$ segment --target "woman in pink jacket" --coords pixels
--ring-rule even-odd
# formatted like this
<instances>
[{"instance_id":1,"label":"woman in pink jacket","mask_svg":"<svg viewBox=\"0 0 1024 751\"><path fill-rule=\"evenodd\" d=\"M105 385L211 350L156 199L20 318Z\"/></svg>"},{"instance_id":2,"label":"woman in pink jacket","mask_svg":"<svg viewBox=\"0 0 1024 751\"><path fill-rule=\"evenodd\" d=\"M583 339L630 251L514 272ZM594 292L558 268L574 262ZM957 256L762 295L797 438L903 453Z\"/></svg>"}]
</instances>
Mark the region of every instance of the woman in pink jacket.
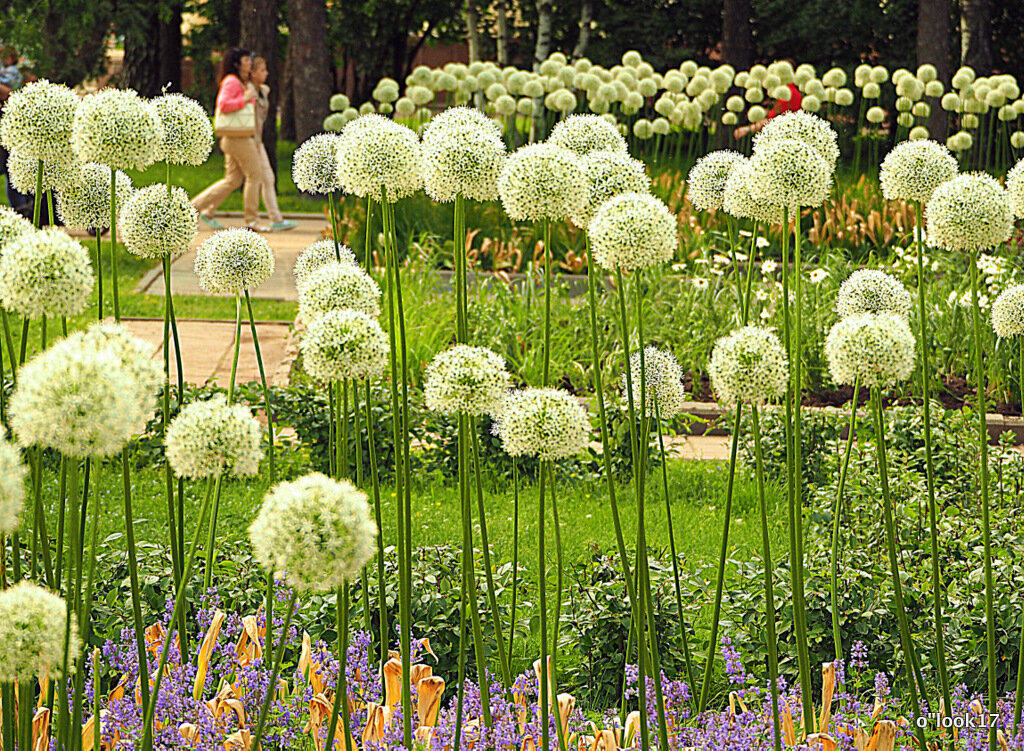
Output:
<instances>
[{"instance_id":1,"label":"woman in pink jacket","mask_svg":"<svg viewBox=\"0 0 1024 751\"><path fill-rule=\"evenodd\" d=\"M211 185L193 199L192 203L205 223L216 230L224 226L212 216L215 211L228 195L243 184L244 219L247 226L253 229L263 229L258 223L259 192L262 177L257 135L254 128L252 135L238 136L222 136L218 142L225 157L225 174L223 178ZM216 103L217 110L225 114L238 111L257 98L255 90L247 84L252 64L251 53L247 50L235 47L229 49L223 59L222 77Z\"/></svg>"}]
</instances>

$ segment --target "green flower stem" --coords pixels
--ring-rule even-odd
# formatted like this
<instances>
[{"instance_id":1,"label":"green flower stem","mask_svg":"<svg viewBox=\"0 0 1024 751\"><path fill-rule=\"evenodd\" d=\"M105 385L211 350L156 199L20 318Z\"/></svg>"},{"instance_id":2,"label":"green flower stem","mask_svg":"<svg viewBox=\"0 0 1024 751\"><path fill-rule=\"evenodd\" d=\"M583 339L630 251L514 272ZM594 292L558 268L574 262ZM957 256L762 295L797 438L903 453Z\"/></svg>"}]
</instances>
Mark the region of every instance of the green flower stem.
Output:
<instances>
[{"instance_id":1,"label":"green flower stem","mask_svg":"<svg viewBox=\"0 0 1024 751\"><path fill-rule=\"evenodd\" d=\"M169 536L173 583L176 589L181 578L183 552L180 543L179 527L175 507L174 493L175 483L172 469L165 456L164 464ZM170 311L169 302L171 298L166 289L169 284L169 259L164 259L165 295L163 341L164 385L162 397L162 437L166 439L166 432L170 422L170 335ZM131 479L125 474L128 465L122 464L122 473L129 484ZM183 619L178 627L184 632L185 624ZM140 666L145 665L145 660L140 660ZM131 520L126 517L126 524Z\"/></svg>"},{"instance_id":2,"label":"green flower stem","mask_svg":"<svg viewBox=\"0 0 1024 751\"><path fill-rule=\"evenodd\" d=\"M80 564L81 546L74 543L79 539L79 515L73 511L69 515L70 522L69 539L69 563L67 580L66 609L64 640L65 647L62 663L61 675L70 675L70 668L75 657L71 654L70 641L72 618L75 611L75 591L71 588L76 580L75 572ZM70 682L62 679L59 683L60 697L58 719L57 748L66 749L70 722L69 712L71 705ZM68 468L68 497L76 501L79 494L79 464L77 459L71 457Z\"/></svg>"},{"instance_id":3,"label":"green flower stem","mask_svg":"<svg viewBox=\"0 0 1024 751\"><path fill-rule=\"evenodd\" d=\"M102 261L102 231L97 228L96 241L96 265L98 298L98 312L97 317L99 321L103 321L104 315L103 278Z\"/></svg>"},{"instance_id":4,"label":"green flower stem","mask_svg":"<svg viewBox=\"0 0 1024 751\"><path fill-rule=\"evenodd\" d=\"M30 321L27 317L22 322L22 331L19 352L18 364L19 368L24 365L27 358L27 350Z\"/></svg>"},{"instance_id":5,"label":"green flower stem","mask_svg":"<svg viewBox=\"0 0 1024 751\"><path fill-rule=\"evenodd\" d=\"M736 300L743 322L748 319L747 301L743 293L743 281L741 277L737 261L736 248L737 243L735 219L731 215L727 214L727 229L729 240L729 248L732 271L736 287Z\"/></svg>"},{"instance_id":6,"label":"green flower stem","mask_svg":"<svg viewBox=\"0 0 1024 751\"><path fill-rule=\"evenodd\" d=\"M10 682L4 682L0 684L0 703L2 703L2 738L4 748L14 748L15 742L14 684Z\"/></svg>"},{"instance_id":7,"label":"green flower stem","mask_svg":"<svg viewBox=\"0 0 1024 751\"><path fill-rule=\"evenodd\" d=\"M352 411L354 422L355 468L355 485L359 488L363 488L363 467L358 380L352 379ZM368 634L372 634L372 615L369 603L369 594L368 565L364 564L361 569L360 578L362 597L362 608L364 620L363 627ZM368 436L372 427L372 423L368 422Z\"/></svg>"},{"instance_id":8,"label":"green flower stem","mask_svg":"<svg viewBox=\"0 0 1024 751\"><path fill-rule=\"evenodd\" d=\"M38 446L33 448L31 454L34 458L34 469L33 488L35 523L41 544L41 555L45 580L49 588L53 589L55 585L54 569L50 549L50 540L47 530L46 520L42 500L41 484L43 468L43 460L42 449ZM33 565L35 562L35 555L33 555Z\"/></svg>"},{"instance_id":9,"label":"green flower stem","mask_svg":"<svg viewBox=\"0 0 1024 751\"><path fill-rule=\"evenodd\" d=\"M743 319L744 324L749 324L752 283L757 247L759 223L755 222L753 226L751 239L750 250L748 256L744 294Z\"/></svg>"},{"instance_id":10,"label":"green flower stem","mask_svg":"<svg viewBox=\"0 0 1024 751\"><path fill-rule=\"evenodd\" d=\"M37 165L36 180L33 210L33 225L37 228L41 228L41 210L43 202L43 188L44 162L40 158Z\"/></svg>"},{"instance_id":11,"label":"green flower stem","mask_svg":"<svg viewBox=\"0 0 1024 751\"><path fill-rule=\"evenodd\" d=\"M366 220L364 250L364 261L365 269L368 274L372 271L372 230L373 210L374 202L372 197L368 195L366 206Z\"/></svg>"},{"instance_id":12,"label":"green flower stem","mask_svg":"<svg viewBox=\"0 0 1024 751\"><path fill-rule=\"evenodd\" d=\"M332 477L337 477L336 454L336 445L337 439L335 433L336 426L334 418L336 410L335 404L334 389L328 386L327 392L328 396L328 443L327 447L328 461L328 475Z\"/></svg>"},{"instance_id":13,"label":"green flower stem","mask_svg":"<svg viewBox=\"0 0 1024 751\"><path fill-rule=\"evenodd\" d=\"M336 610L338 641L338 655L339 669L338 680L331 712L326 739L326 751L332 751L336 733L339 710L343 720L344 747L345 751L350 751L351 741L350 717L347 698L348 694L346 668L347 661L349 621L349 585L347 581L336 591Z\"/></svg>"},{"instance_id":14,"label":"green flower stem","mask_svg":"<svg viewBox=\"0 0 1024 751\"><path fill-rule=\"evenodd\" d=\"M876 447L880 483L882 492L887 545L896 604L896 612L907 669L907 680L910 708L915 714L918 710L919 698L916 682L913 675L913 646L906 612L902 586L900 578L896 536L893 519L893 504L888 481L885 430L881 395L879 389L872 387L871 392L877 447ZM927 748L922 727L914 723L916 735L920 748Z\"/></svg>"},{"instance_id":15,"label":"green flower stem","mask_svg":"<svg viewBox=\"0 0 1024 751\"><path fill-rule=\"evenodd\" d=\"M545 482L547 474L546 467L550 462L542 460L539 472L538 551L538 574L540 625L540 687L539 687L541 751L550 751L549 727L550 723L548 688L549 690L548 665L548 625L545 537Z\"/></svg>"},{"instance_id":16,"label":"green flower stem","mask_svg":"<svg viewBox=\"0 0 1024 751\"><path fill-rule=\"evenodd\" d=\"M456 280L455 288L456 292L456 339L458 343L468 344L468 293L466 243L465 212L465 199L461 194L457 194L454 201L453 218L453 263Z\"/></svg>"},{"instance_id":17,"label":"green flower stem","mask_svg":"<svg viewBox=\"0 0 1024 751\"><path fill-rule=\"evenodd\" d=\"M341 479L348 479L349 471L349 465L347 460L348 420L347 378L340 381L334 381L328 386L335 391L335 403L336 411L333 417L336 425L335 434L338 438L336 442L336 478Z\"/></svg>"},{"instance_id":18,"label":"green flower stem","mask_svg":"<svg viewBox=\"0 0 1024 751\"><path fill-rule=\"evenodd\" d=\"M19 697L18 708L18 731L19 740L18 745L19 749L32 749L32 723L34 706L35 682L34 678L18 682L18 693Z\"/></svg>"},{"instance_id":19,"label":"green flower stem","mask_svg":"<svg viewBox=\"0 0 1024 751\"><path fill-rule=\"evenodd\" d=\"M971 252L970 269L972 300L972 315L975 351L974 357L980 448L980 479L982 510L982 526L984 553L986 640L988 657L987 672L987 700L989 716L997 718L997 660L994 605L994 583L993 579L989 495L988 438L985 376L982 346L983 341L978 296L978 272L977 267L979 251ZM989 734L989 751L997 751L996 723L992 721Z\"/></svg>"},{"instance_id":20,"label":"green flower stem","mask_svg":"<svg viewBox=\"0 0 1024 751\"><path fill-rule=\"evenodd\" d=\"M289 600L282 630L282 637L273 656L272 669L267 691L264 696L251 746L254 751L259 751L265 725L269 711L270 705L275 694L284 654L287 643L287 635L294 613L298 590L294 589ZM268 636L273 629L273 624L267 623L267 630Z\"/></svg>"},{"instance_id":21,"label":"green flower stem","mask_svg":"<svg viewBox=\"0 0 1024 751\"><path fill-rule=\"evenodd\" d=\"M216 479L214 494L214 498L208 530L208 539L205 554L204 585L204 590L209 590L212 586L212 579L214 564L214 552L216 545L216 537L215 533L217 521L219 513L219 505L222 493L222 475L218 475Z\"/></svg>"},{"instance_id":22,"label":"green flower stem","mask_svg":"<svg viewBox=\"0 0 1024 751\"><path fill-rule=\"evenodd\" d=\"M510 611L511 615L507 653L510 667L514 654L513 647L516 628L517 612L518 569L519 559L519 484L517 459L512 456L513 492L513 543L511 601Z\"/></svg>"},{"instance_id":23,"label":"green flower stem","mask_svg":"<svg viewBox=\"0 0 1024 751\"><path fill-rule=\"evenodd\" d=\"M341 245L338 233L338 214L335 195L332 191L328 196L329 217L331 225L332 238L335 250L336 261L341 261L341 256L340 247Z\"/></svg>"},{"instance_id":24,"label":"green flower stem","mask_svg":"<svg viewBox=\"0 0 1024 751\"><path fill-rule=\"evenodd\" d=\"M2 321L4 339L11 367L12 382L17 383L17 361L10 325L10 320L6 308L0 306L0 321Z\"/></svg>"},{"instance_id":25,"label":"green flower stem","mask_svg":"<svg viewBox=\"0 0 1024 751\"><path fill-rule=\"evenodd\" d=\"M860 382L858 378L854 386L847 440L838 485L833 513L832 545L831 552L831 581L830 579L832 624L835 655L837 660L843 660L842 636L840 623L838 599L839 539L840 519L842 514L844 493L856 430L857 412L859 397Z\"/></svg>"},{"instance_id":26,"label":"green flower stem","mask_svg":"<svg viewBox=\"0 0 1024 751\"><path fill-rule=\"evenodd\" d=\"M560 526L555 489L555 480L553 465L549 462L548 467L555 540L557 575L556 580L556 594L553 633L551 645L551 676L550 681L554 694L550 699L556 720L556 734L559 744L560 751L566 751L567 745L558 704L557 658L560 627L561 607L563 592L563 559Z\"/></svg>"},{"instance_id":27,"label":"green flower stem","mask_svg":"<svg viewBox=\"0 0 1024 751\"><path fill-rule=\"evenodd\" d=\"M1024 621L1021 622L1020 647L1018 651L1018 668L1017 672L1012 731L1011 735L1015 736L1020 725L1022 716L1022 706L1024 706ZM1021 393L1021 404L1024 409L1024 338L1019 338L1018 348L1019 352L1019 361L1018 376Z\"/></svg>"},{"instance_id":28,"label":"green flower stem","mask_svg":"<svg viewBox=\"0 0 1024 751\"><path fill-rule=\"evenodd\" d=\"M546 388L549 384L550 355L551 305L551 221L546 217L543 221L544 253L544 327L543 372L542 385Z\"/></svg>"},{"instance_id":29,"label":"green flower stem","mask_svg":"<svg viewBox=\"0 0 1024 751\"><path fill-rule=\"evenodd\" d=\"M380 489L380 483L373 432L373 421L370 385L368 379L364 382L365 392L365 404L368 439L368 449L375 521L378 530L382 529L382 519ZM378 603L380 611L380 658L381 670L388 659L388 636L389 632L385 582L385 560L384 545L382 535L378 534L376 538L377 548L377 573Z\"/></svg>"},{"instance_id":30,"label":"green flower stem","mask_svg":"<svg viewBox=\"0 0 1024 751\"><path fill-rule=\"evenodd\" d=\"M110 169L111 183L110 206L110 246L113 300L115 321L120 322L121 318L119 298L117 244L117 235L116 176L116 171L112 166Z\"/></svg>"},{"instance_id":31,"label":"green flower stem","mask_svg":"<svg viewBox=\"0 0 1024 751\"><path fill-rule=\"evenodd\" d=\"M463 568L463 575L460 580L459 617L459 645L457 661L458 678L457 693L456 719L454 728L453 745L454 751L459 751L461 743L465 686L466 658L465 650L467 611L467 585Z\"/></svg>"},{"instance_id":32,"label":"green flower stem","mask_svg":"<svg viewBox=\"0 0 1024 751\"><path fill-rule=\"evenodd\" d=\"M248 289L244 289L244 294L251 332L253 339L264 399L265 409L268 425L268 452L269 474L271 485L276 481L275 452L274 419L271 394L266 376L264 363L262 358L251 299Z\"/></svg>"},{"instance_id":33,"label":"green flower stem","mask_svg":"<svg viewBox=\"0 0 1024 751\"><path fill-rule=\"evenodd\" d=\"M169 359L167 339L167 329L169 324L171 339L174 345L177 389L176 402L179 413L182 407L184 395L184 375L180 342L170 281L171 273L170 269L171 261L169 256L165 255L162 260L165 291L165 315L167 319L164 330L165 350L165 376L169 391ZM181 558L185 547L184 528L184 480L180 477L177 482L177 548L179 552L179 573L181 569ZM187 635L183 619L181 626L182 655L187 655ZM170 531L175 531L173 523Z\"/></svg>"},{"instance_id":34,"label":"green flower stem","mask_svg":"<svg viewBox=\"0 0 1024 751\"><path fill-rule=\"evenodd\" d=\"M233 404L237 369L240 349L241 327L241 302L240 293L236 292L235 296L236 310L234 330L234 342L232 363L228 390L227 401L229 405Z\"/></svg>"}]
</instances>

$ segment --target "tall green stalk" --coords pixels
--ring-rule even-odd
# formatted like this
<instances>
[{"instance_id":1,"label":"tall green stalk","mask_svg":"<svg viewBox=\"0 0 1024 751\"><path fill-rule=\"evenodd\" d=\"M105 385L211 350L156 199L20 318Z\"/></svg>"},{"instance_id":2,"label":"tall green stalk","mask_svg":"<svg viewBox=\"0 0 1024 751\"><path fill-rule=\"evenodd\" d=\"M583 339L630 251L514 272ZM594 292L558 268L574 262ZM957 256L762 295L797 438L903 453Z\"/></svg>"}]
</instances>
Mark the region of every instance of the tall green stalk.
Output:
<instances>
[{"instance_id":1,"label":"tall green stalk","mask_svg":"<svg viewBox=\"0 0 1024 751\"><path fill-rule=\"evenodd\" d=\"M836 496L833 514L830 593L831 597L831 614L835 655L837 660L843 660L843 653L838 602L839 535L845 487L856 431L857 409L859 398L860 383L858 378L854 386L847 440Z\"/></svg>"},{"instance_id":2,"label":"tall green stalk","mask_svg":"<svg viewBox=\"0 0 1024 751\"><path fill-rule=\"evenodd\" d=\"M375 442L373 432L374 422L372 412L372 404L369 380L364 382L365 394L365 405L367 425L369 459L375 522L378 530L383 530L380 491L380 481L377 463ZM380 614L380 658L381 670L388 659L388 636L389 632L385 584L385 558L383 538L379 533L376 537L377 547L377 572L378 602Z\"/></svg>"},{"instance_id":3,"label":"tall green stalk","mask_svg":"<svg viewBox=\"0 0 1024 751\"><path fill-rule=\"evenodd\" d=\"M539 688L541 751L549 751L550 747L549 729L550 723L549 709L550 705L548 667L548 624L545 534L545 484L548 462L542 460L539 469L538 552L538 578L540 621L540 684Z\"/></svg>"},{"instance_id":4,"label":"tall green stalk","mask_svg":"<svg viewBox=\"0 0 1024 751\"><path fill-rule=\"evenodd\" d=\"M275 694L284 654L287 643L287 635L292 619L298 593L298 589L293 589L291 597L288 603L282 630L282 637L273 656L271 675L258 718L256 728L252 738L251 748L255 751L260 751L263 733L271 702ZM267 630L268 638L272 635L273 623L267 623ZM343 638L339 633L339 639Z\"/></svg>"},{"instance_id":5,"label":"tall green stalk","mask_svg":"<svg viewBox=\"0 0 1024 751\"><path fill-rule=\"evenodd\" d=\"M258 335L251 298L248 289L244 289L244 294L251 332L253 339L262 389L264 397L265 409L268 425L268 452L269 474L271 485L276 481L275 452L274 419L271 394L265 372L265 368L258 339Z\"/></svg>"},{"instance_id":6,"label":"tall green stalk","mask_svg":"<svg viewBox=\"0 0 1024 751\"><path fill-rule=\"evenodd\" d=\"M1020 646L1018 652L1018 663L1013 714L1012 735L1016 735L1022 716L1022 707L1024 707L1024 622L1021 623ZM1018 379L1022 409L1024 411L1024 337L1020 337L1018 345Z\"/></svg>"},{"instance_id":7,"label":"tall green stalk","mask_svg":"<svg viewBox=\"0 0 1024 751\"><path fill-rule=\"evenodd\" d=\"M345 751L350 751L351 739L350 717L347 700L348 696L346 668L349 634L349 584L347 580L338 589L336 595L336 611L338 642L338 653L339 671L333 704L328 726L326 742L326 751L332 751L336 733L339 710L341 714Z\"/></svg>"},{"instance_id":8,"label":"tall green stalk","mask_svg":"<svg viewBox=\"0 0 1024 751\"><path fill-rule=\"evenodd\" d=\"M110 167L110 184L111 188L110 199L110 242L112 285L114 312L115 320L119 322L121 318L119 296L119 279L117 249L117 233L116 174L115 167Z\"/></svg>"}]
</instances>

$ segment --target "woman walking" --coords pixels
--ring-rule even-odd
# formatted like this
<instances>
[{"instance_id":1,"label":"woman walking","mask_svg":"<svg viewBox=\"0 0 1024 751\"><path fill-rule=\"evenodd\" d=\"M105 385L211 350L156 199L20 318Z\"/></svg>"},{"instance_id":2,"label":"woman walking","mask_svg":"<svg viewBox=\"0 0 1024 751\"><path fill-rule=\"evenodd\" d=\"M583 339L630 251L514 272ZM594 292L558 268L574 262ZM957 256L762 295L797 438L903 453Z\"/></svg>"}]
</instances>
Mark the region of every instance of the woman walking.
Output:
<instances>
[{"instance_id":1,"label":"woman walking","mask_svg":"<svg viewBox=\"0 0 1024 751\"><path fill-rule=\"evenodd\" d=\"M277 205L276 190L276 176L264 144L258 136L257 141L261 170L260 191L264 205L271 223L269 227L259 227L259 231L280 231L294 229L298 222L284 219ZM255 56L252 60L252 67L249 81L256 94L256 133L261 135L266 118L270 116L269 95L270 88L266 83L268 72L266 61L263 57Z\"/></svg>"}]
</instances>

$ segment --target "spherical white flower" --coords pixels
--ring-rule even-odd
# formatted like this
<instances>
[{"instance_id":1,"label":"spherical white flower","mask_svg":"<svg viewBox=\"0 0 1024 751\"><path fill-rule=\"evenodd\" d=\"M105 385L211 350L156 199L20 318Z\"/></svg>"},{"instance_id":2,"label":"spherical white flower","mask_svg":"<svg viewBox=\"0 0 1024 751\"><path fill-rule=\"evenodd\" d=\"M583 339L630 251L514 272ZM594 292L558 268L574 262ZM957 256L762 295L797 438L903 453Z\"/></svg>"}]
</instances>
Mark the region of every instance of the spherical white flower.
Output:
<instances>
[{"instance_id":1,"label":"spherical white flower","mask_svg":"<svg viewBox=\"0 0 1024 751\"><path fill-rule=\"evenodd\" d=\"M750 161L751 174L747 183L758 199L789 208L791 217L799 206L813 206L823 203L830 191L832 180L832 170L814 147L805 142L792 139L773 139L762 144L755 152Z\"/></svg>"},{"instance_id":2,"label":"spherical white flower","mask_svg":"<svg viewBox=\"0 0 1024 751\"><path fill-rule=\"evenodd\" d=\"M793 139L806 144L815 149L825 162L830 173L834 171L839 154L836 132L827 120L804 111L790 111L770 120L754 139L754 153L775 141Z\"/></svg>"},{"instance_id":3,"label":"spherical white flower","mask_svg":"<svg viewBox=\"0 0 1024 751\"><path fill-rule=\"evenodd\" d=\"M840 318L844 318L863 313L872 313L876 314L891 313L908 320L912 305L911 295L901 282L887 273L874 269L860 269L852 274L841 284L837 298L837 312Z\"/></svg>"},{"instance_id":4,"label":"spherical white flower","mask_svg":"<svg viewBox=\"0 0 1024 751\"><path fill-rule=\"evenodd\" d=\"M930 140L911 140L900 143L886 156L881 165L879 176L884 197L889 200L906 200L927 203L938 186L956 176L958 172L957 161L945 146Z\"/></svg>"},{"instance_id":5,"label":"spherical white flower","mask_svg":"<svg viewBox=\"0 0 1024 751\"><path fill-rule=\"evenodd\" d=\"M771 330L751 325L733 331L716 342L708 368L713 387L720 400L729 404L743 402L755 405L761 405L780 397L785 393L789 377L788 359L784 348L776 335Z\"/></svg>"},{"instance_id":6,"label":"spherical white flower","mask_svg":"<svg viewBox=\"0 0 1024 751\"><path fill-rule=\"evenodd\" d=\"M194 266L201 287L210 293L240 293L245 290L257 287L269 279L273 272L275 264L274 256L265 238L252 230L233 228L216 232L198 248Z\"/></svg>"},{"instance_id":7,"label":"spherical white flower","mask_svg":"<svg viewBox=\"0 0 1024 751\"><path fill-rule=\"evenodd\" d=\"M609 151L627 154L627 143L616 127L597 115L572 115L555 125L548 139L549 144L567 149L580 156L597 151Z\"/></svg>"},{"instance_id":8,"label":"spherical white flower","mask_svg":"<svg viewBox=\"0 0 1024 751\"><path fill-rule=\"evenodd\" d=\"M80 645L75 618L71 619L70 639L65 640L67 605L61 597L29 581L23 581L0 592L0 682L29 681L41 676L57 677L63 666L65 651L74 659L80 650Z\"/></svg>"},{"instance_id":9,"label":"spherical white flower","mask_svg":"<svg viewBox=\"0 0 1024 751\"><path fill-rule=\"evenodd\" d=\"M347 481L331 479L321 473L310 473L294 481L279 483L270 490L249 530L254 556L266 570L287 577L288 583L300 590L324 592L336 590L346 582L356 580L363 566L374 556L377 528L371 517L367 496Z\"/></svg>"},{"instance_id":10,"label":"spherical white flower","mask_svg":"<svg viewBox=\"0 0 1024 751\"><path fill-rule=\"evenodd\" d=\"M37 232L24 233L8 243L0 259L0 298L5 309L31 318L73 316L81 312L88 304L94 281L88 251L60 229L47 228Z\"/></svg>"},{"instance_id":11,"label":"spherical white flower","mask_svg":"<svg viewBox=\"0 0 1024 751\"><path fill-rule=\"evenodd\" d=\"M300 190L306 193L328 195L342 190L338 172L338 149L342 138L333 132L311 136L293 154L292 173L293 181Z\"/></svg>"},{"instance_id":12,"label":"spherical white flower","mask_svg":"<svg viewBox=\"0 0 1024 751\"><path fill-rule=\"evenodd\" d=\"M261 446L262 428L246 407L239 405L229 405L223 395L218 395L209 400L193 402L185 406L167 428L165 443L167 460L177 476L192 479L217 477L225 474L236 477L252 476L257 474L263 454Z\"/></svg>"},{"instance_id":13,"label":"spherical white flower","mask_svg":"<svg viewBox=\"0 0 1024 751\"><path fill-rule=\"evenodd\" d=\"M746 158L738 152L727 150L712 151L698 160L689 173L687 179L689 199L698 210L706 211L717 210L723 207L725 188L728 179L734 168L747 162Z\"/></svg>"},{"instance_id":14,"label":"spherical white flower","mask_svg":"<svg viewBox=\"0 0 1024 751\"><path fill-rule=\"evenodd\" d=\"M336 381L347 379L365 380L379 376L387 365L389 349L387 338L377 321L364 313L349 309L329 310L312 321L300 343L304 369L313 377L323 381Z\"/></svg>"},{"instance_id":15,"label":"spherical white flower","mask_svg":"<svg viewBox=\"0 0 1024 751\"><path fill-rule=\"evenodd\" d=\"M35 229L29 220L19 213L8 207L4 206L0 206L0 254L4 251L8 244L18 237L22 235L34 232Z\"/></svg>"},{"instance_id":16,"label":"spherical white flower","mask_svg":"<svg viewBox=\"0 0 1024 751\"><path fill-rule=\"evenodd\" d=\"M156 160L172 164L198 166L206 162L213 147L214 135L209 116L198 102L180 93L169 93L152 100L152 105L155 109L162 125L163 135Z\"/></svg>"},{"instance_id":17,"label":"spherical white flower","mask_svg":"<svg viewBox=\"0 0 1024 751\"><path fill-rule=\"evenodd\" d=\"M588 229L592 252L597 263L608 269L621 268L628 271L657 265L672 260L677 244L675 218L664 203L654 196L636 193L626 193L614 197L599 207Z\"/></svg>"},{"instance_id":18,"label":"spherical white flower","mask_svg":"<svg viewBox=\"0 0 1024 751\"><path fill-rule=\"evenodd\" d=\"M682 380L682 371L675 357L670 352L651 346L646 346L643 353L643 369L639 351L632 353L630 360L630 375L632 386L634 404L639 408L643 406L645 415L650 418L655 418L660 414L661 419L670 419L683 411L686 396ZM628 390L626 374L622 373L622 387L624 391ZM642 383L645 398L641 400L641 387ZM642 378L642 370L646 377Z\"/></svg>"},{"instance_id":19,"label":"spherical white flower","mask_svg":"<svg viewBox=\"0 0 1024 751\"><path fill-rule=\"evenodd\" d=\"M72 134L73 148L82 162L95 162L119 169L144 170L159 158L164 135L163 126L155 108L139 96L136 91L107 88L83 98L74 115Z\"/></svg>"},{"instance_id":20,"label":"spherical white flower","mask_svg":"<svg viewBox=\"0 0 1024 751\"><path fill-rule=\"evenodd\" d=\"M833 380L839 385L854 385L858 378L862 386L884 388L909 378L913 373L915 361L915 339L906 320L898 315L862 313L844 318L834 325L825 342L825 353Z\"/></svg>"},{"instance_id":21,"label":"spherical white flower","mask_svg":"<svg viewBox=\"0 0 1024 751\"><path fill-rule=\"evenodd\" d=\"M111 220L110 194L111 182L110 168L100 164L90 163L82 166L79 180L74 183L59 187L55 194L57 215L66 226L82 229L102 230L109 228ZM115 211L120 211L131 196L134 190L131 178L123 172L116 171Z\"/></svg>"},{"instance_id":22,"label":"spherical white flower","mask_svg":"<svg viewBox=\"0 0 1024 751\"><path fill-rule=\"evenodd\" d=\"M723 210L736 217L752 219L756 222L770 224L783 222L783 207L767 201L751 188L751 166L749 158L734 165L727 178L723 194Z\"/></svg>"},{"instance_id":23,"label":"spherical white flower","mask_svg":"<svg viewBox=\"0 0 1024 751\"><path fill-rule=\"evenodd\" d=\"M494 413L498 410L509 388L510 376L501 357L487 348L459 344L436 355L424 371L424 397L428 409L448 414L461 413L474 416Z\"/></svg>"},{"instance_id":24,"label":"spherical white flower","mask_svg":"<svg viewBox=\"0 0 1024 751\"><path fill-rule=\"evenodd\" d=\"M442 112L428 123L423 133L424 185L427 194L437 202L450 202L458 195L475 200L495 200L498 196L498 180L504 167L507 156L506 148L496 123L478 110L465 107L456 107Z\"/></svg>"},{"instance_id":25,"label":"spherical white flower","mask_svg":"<svg viewBox=\"0 0 1024 751\"><path fill-rule=\"evenodd\" d=\"M511 154L499 179L498 186L503 206L509 217L514 220L538 221L542 219L563 220L582 211L587 201L588 181L582 170L579 158L572 152L560 147L544 143L525 145Z\"/></svg>"},{"instance_id":26,"label":"spherical white flower","mask_svg":"<svg viewBox=\"0 0 1024 751\"><path fill-rule=\"evenodd\" d=\"M198 213L190 202L186 191L175 186L169 191L164 184L154 184L134 192L121 209L118 220L118 228L127 250L136 255L147 258L153 258L170 255L172 259L188 251L198 233Z\"/></svg>"},{"instance_id":27,"label":"spherical white flower","mask_svg":"<svg viewBox=\"0 0 1024 751\"><path fill-rule=\"evenodd\" d=\"M494 433L501 438L504 450L511 456L532 456L549 461L567 458L579 454L587 448L590 438L591 427L586 411L576 398L562 390L551 388L529 388L508 393L495 416Z\"/></svg>"},{"instance_id":28,"label":"spherical white flower","mask_svg":"<svg viewBox=\"0 0 1024 751\"><path fill-rule=\"evenodd\" d=\"M580 165L589 184L588 198L581 211L571 216L571 220L577 227L586 228L589 224L598 208L609 199L624 193L648 193L650 188L650 181L644 164L625 153L609 151L591 151L580 158Z\"/></svg>"},{"instance_id":29,"label":"spherical white flower","mask_svg":"<svg viewBox=\"0 0 1024 751\"><path fill-rule=\"evenodd\" d=\"M66 86L41 80L27 84L21 89L12 92L3 107L3 116L0 120L0 141L8 151L21 153L24 157L38 161L66 161L71 141L72 123L79 101L78 96Z\"/></svg>"},{"instance_id":30,"label":"spherical white flower","mask_svg":"<svg viewBox=\"0 0 1024 751\"><path fill-rule=\"evenodd\" d=\"M1024 160L1021 160L1008 172L1006 182L1006 187L1013 212L1017 217L1024 217ZM1014 148L1020 148L1019 145Z\"/></svg>"},{"instance_id":31,"label":"spherical white flower","mask_svg":"<svg viewBox=\"0 0 1024 751\"><path fill-rule=\"evenodd\" d=\"M82 165L74 158L73 154L65 154L63 159L43 161L42 191L59 190L77 184L81 179ZM39 161L20 152L10 152L7 163L7 176L12 186L20 192L32 195L36 194L38 177Z\"/></svg>"},{"instance_id":32,"label":"spherical white flower","mask_svg":"<svg viewBox=\"0 0 1024 751\"><path fill-rule=\"evenodd\" d=\"M341 136L337 151L339 181L346 191L361 197L369 196L380 203L386 197L389 203L410 195L422 188L423 156L418 137L410 128L377 114L370 114L359 118L346 127Z\"/></svg>"},{"instance_id":33,"label":"spherical white flower","mask_svg":"<svg viewBox=\"0 0 1024 751\"><path fill-rule=\"evenodd\" d=\"M350 263L332 261L311 272L299 289L299 314L308 320L333 310L350 309L359 311L375 319L380 313L380 289L375 281L359 267Z\"/></svg>"},{"instance_id":34,"label":"spherical white flower","mask_svg":"<svg viewBox=\"0 0 1024 751\"><path fill-rule=\"evenodd\" d=\"M323 266L336 261L357 265L357 261L353 252L347 245L341 244L336 247L333 240L326 239L316 241L302 251L296 259L293 271L297 288L301 287L311 274Z\"/></svg>"},{"instance_id":35,"label":"spherical white flower","mask_svg":"<svg viewBox=\"0 0 1024 751\"><path fill-rule=\"evenodd\" d=\"M1024 335L1024 285L1015 284L1008 287L999 294L992 305L991 318L994 330L999 338L1009 338Z\"/></svg>"},{"instance_id":36,"label":"spherical white flower","mask_svg":"<svg viewBox=\"0 0 1024 751\"><path fill-rule=\"evenodd\" d=\"M0 537L18 530L20 523L25 495L25 480L27 469L22 462L21 454L17 447L6 439L6 430L0 425Z\"/></svg>"},{"instance_id":37,"label":"spherical white flower","mask_svg":"<svg viewBox=\"0 0 1024 751\"><path fill-rule=\"evenodd\" d=\"M984 173L961 174L936 188L926 209L928 237L932 245L952 251L974 252L982 249L998 247L1009 238L1013 229L1013 214L1007 193L995 179Z\"/></svg>"}]
</instances>

